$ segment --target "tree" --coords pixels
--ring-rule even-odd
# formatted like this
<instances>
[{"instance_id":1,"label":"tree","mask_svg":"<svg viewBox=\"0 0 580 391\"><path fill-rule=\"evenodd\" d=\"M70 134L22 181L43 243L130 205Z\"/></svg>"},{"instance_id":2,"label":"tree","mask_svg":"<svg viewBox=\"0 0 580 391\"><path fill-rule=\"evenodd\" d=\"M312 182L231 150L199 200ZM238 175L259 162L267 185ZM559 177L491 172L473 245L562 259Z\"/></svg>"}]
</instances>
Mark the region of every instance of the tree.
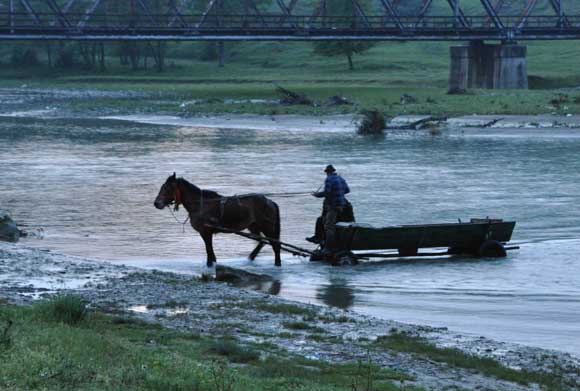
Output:
<instances>
[{"instance_id":1,"label":"tree","mask_svg":"<svg viewBox=\"0 0 580 391\"><path fill-rule=\"evenodd\" d=\"M217 0L214 4L207 17L204 24L207 26L222 27L229 22L232 23L232 20L223 20L220 15L237 16L240 18L234 18L233 24L237 24L241 20L244 27L249 21L243 16L252 15L252 20L254 16L259 20L258 16L264 12L272 4L273 0ZM203 50L203 57L207 59L212 59L217 58L219 67L223 67L225 59L225 46L223 40L216 43L208 42ZM201 13L206 11L207 2L199 2L194 7L195 13Z\"/></svg>"},{"instance_id":2,"label":"tree","mask_svg":"<svg viewBox=\"0 0 580 391\"><path fill-rule=\"evenodd\" d=\"M354 70L353 57L356 54L362 54L374 46L375 42L363 41L330 41L326 42L322 41L314 44L314 53L320 55L329 57L338 56L345 56L348 62L349 70ZM350 0L333 0L328 1L324 11L325 15L339 18L341 28L350 27L355 27L362 22L357 13L355 4L358 4L363 10L372 8L372 0L360 0L356 1Z\"/></svg>"}]
</instances>

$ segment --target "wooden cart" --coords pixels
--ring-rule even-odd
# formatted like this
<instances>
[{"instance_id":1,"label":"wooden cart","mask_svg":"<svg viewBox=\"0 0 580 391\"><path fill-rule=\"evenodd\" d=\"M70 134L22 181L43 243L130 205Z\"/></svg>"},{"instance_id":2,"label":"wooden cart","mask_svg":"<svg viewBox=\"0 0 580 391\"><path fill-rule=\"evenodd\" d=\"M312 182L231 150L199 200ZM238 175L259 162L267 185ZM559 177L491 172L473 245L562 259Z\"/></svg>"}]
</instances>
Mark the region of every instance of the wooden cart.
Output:
<instances>
[{"instance_id":1,"label":"wooden cart","mask_svg":"<svg viewBox=\"0 0 580 391\"><path fill-rule=\"evenodd\" d=\"M468 222L418 225L407 225L383 227L374 227L366 224L350 223L338 223L336 227L337 249L332 257L322 256L321 251L310 258L314 261L325 260L334 263L351 263L361 258L383 258L452 255L462 254L479 257L506 257L506 251L517 247L505 247L506 243L510 241L516 222L497 219L472 219ZM432 252L420 252L419 249L446 248L446 251ZM353 251L375 251L376 252L355 253ZM397 250L389 253L383 250Z\"/></svg>"}]
</instances>

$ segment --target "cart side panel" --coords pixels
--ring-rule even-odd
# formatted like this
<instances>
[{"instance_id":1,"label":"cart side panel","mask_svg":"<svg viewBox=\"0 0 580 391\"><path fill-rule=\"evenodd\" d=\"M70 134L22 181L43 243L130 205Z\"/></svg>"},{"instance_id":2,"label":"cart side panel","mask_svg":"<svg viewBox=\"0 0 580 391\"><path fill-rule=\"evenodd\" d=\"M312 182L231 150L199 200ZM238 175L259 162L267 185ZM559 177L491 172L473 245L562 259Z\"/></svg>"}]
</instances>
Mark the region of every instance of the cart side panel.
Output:
<instances>
[{"instance_id":1,"label":"cart side panel","mask_svg":"<svg viewBox=\"0 0 580 391\"><path fill-rule=\"evenodd\" d=\"M338 224L337 229L338 242L341 248L347 250L417 249L422 248L445 247L454 247L468 249L477 249L486 240L490 239L502 242L509 242L516 222L502 222L500 223L467 223L419 225L377 228L368 226Z\"/></svg>"}]
</instances>

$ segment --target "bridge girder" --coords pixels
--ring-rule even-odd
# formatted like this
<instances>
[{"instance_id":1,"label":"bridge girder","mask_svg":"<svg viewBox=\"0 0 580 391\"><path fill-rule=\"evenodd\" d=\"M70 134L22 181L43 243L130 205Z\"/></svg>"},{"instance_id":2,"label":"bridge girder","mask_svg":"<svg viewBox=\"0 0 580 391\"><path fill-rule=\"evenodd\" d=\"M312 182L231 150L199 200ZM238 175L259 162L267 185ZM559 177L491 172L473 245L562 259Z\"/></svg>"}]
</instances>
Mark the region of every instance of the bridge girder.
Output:
<instances>
[{"instance_id":1,"label":"bridge girder","mask_svg":"<svg viewBox=\"0 0 580 391\"><path fill-rule=\"evenodd\" d=\"M132 39L155 40L219 40L223 39L256 40L473 40L482 38L498 40L553 39L577 39L577 31L580 27L580 16L565 13L562 0L548 0L554 15L531 16L538 0L527 0L519 17L500 13L506 0L478 0L482 7L477 15L467 15L460 5L460 0L375 0L378 7L364 7L360 0L350 0L355 14L342 16L330 16L326 13L328 0L309 1L301 0L277 0L266 8L254 0L242 0L236 4L244 4L232 12L225 12L224 4L231 4L231 0L128 0L113 2L97 0L0 0L0 39L92 39L99 40ZM416 6L415 14L402 16L398 10L403 4ZM446 9L448 14L436 14Z\"/></svg>"}]
</instances>

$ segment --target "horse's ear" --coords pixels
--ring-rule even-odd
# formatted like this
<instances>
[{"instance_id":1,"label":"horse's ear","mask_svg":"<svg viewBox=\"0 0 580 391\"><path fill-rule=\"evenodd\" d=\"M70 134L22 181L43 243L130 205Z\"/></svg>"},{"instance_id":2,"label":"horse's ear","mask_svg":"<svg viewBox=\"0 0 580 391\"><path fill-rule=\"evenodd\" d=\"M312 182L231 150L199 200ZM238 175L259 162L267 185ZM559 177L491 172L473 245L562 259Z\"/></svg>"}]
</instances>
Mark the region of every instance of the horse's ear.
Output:
<instances>
[{"instance_id":1,"label":"horse's ear","mask_svg":"<svg viewBox=\"0 0 580 391\"><path fill-rule=\"evenodd\" d=\"M176 173L174 172L172 176L173 179L176 179Z\"/></svg>"}]
</instances>

